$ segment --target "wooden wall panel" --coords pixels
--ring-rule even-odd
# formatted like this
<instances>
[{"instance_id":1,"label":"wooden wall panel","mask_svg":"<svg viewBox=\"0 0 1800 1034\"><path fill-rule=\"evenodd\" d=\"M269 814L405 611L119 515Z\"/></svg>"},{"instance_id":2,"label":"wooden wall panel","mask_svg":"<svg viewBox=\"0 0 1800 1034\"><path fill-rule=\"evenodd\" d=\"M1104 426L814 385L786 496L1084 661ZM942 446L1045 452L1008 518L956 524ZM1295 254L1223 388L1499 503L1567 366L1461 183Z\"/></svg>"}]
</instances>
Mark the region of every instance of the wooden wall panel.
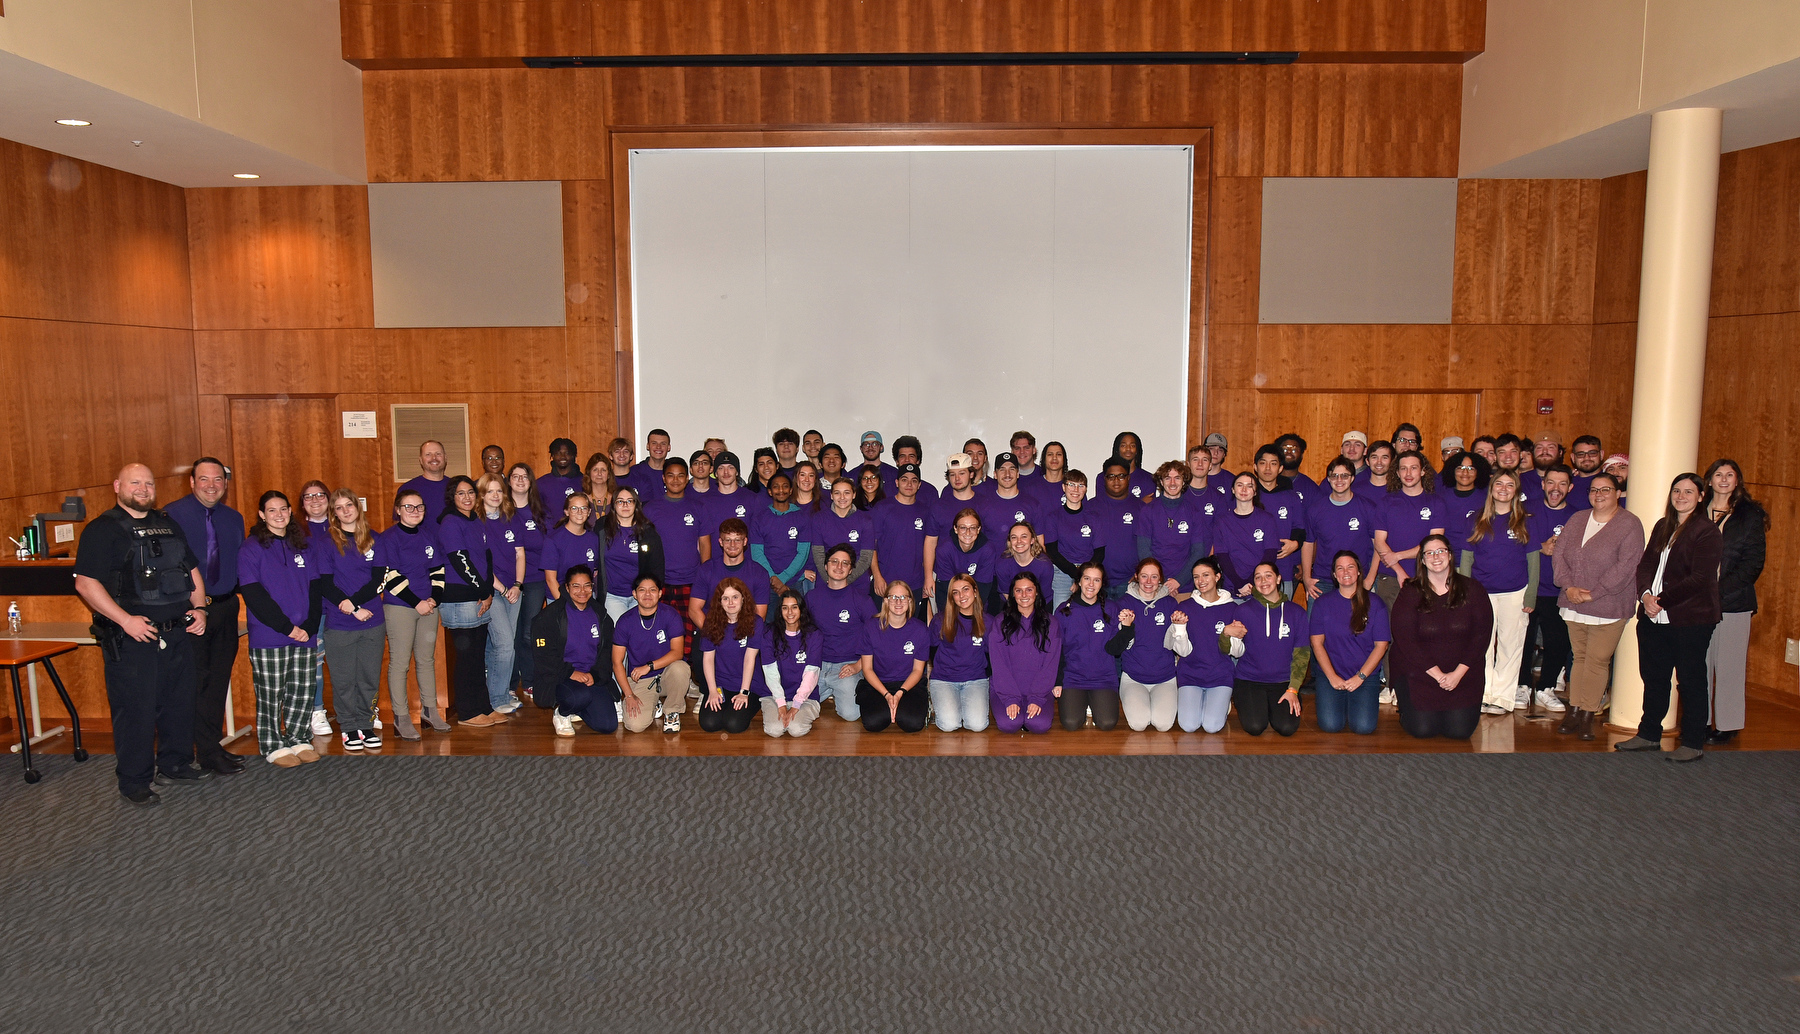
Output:
<instances>
[{"instance_id":1,"label":"wooden wall panel","mask_svg":"<svg viewBox=\"0 0 1800 1034\"><path fill-rule=\"evenodd\" d=\"M1301 470L1316 480L1322 479L1326 463L1339 454L1342 436L1346 431L1359 429L1367 431L1370 411L1370 395L1352 392L1267 392L1259 394L1254 441L1246 441L1233 459L1232 469L1247 469L1253 461L1255 449L1287 433L1299 434L1309 445Z\"/></svg>"},{"instance_id":2,"label":"wooden wall panel","mask_svg":"<svg viewBox=\"0 0 1800 1034\"><path fill-rule=\"evenodd\" d=\"M369 73L364 75L365 131L368 176L371 182L602 179L607 177L603 127L606 109L606 75L596 71L536 72L524 69Z\"/></svg>"},{"instance_id":3,"label":"wooden wall panel","mask_svg":"<svg viewBox=\"0 0 1800 1034\"><path fill-rule=\"evenodd\" d=\"M1452 350L1452 331L1448 325L1263 325L1259 328L1256 372L1252 387L1287 390L1330 388L1339 390L1412 391L1445 390L1462 385L1451 383L1449 358Z\"/></svg>"},{"instance_id":4,"label":"wooden wall panel","mask_svg":"<svg viewBox=\"0 0 1800 1034\"><path fill-rule=\"evenodd\" d=\"M1748 489L1768 511L1770 521L1766 566L1757 586L1759 610L1752 623L1748 671L1749 682L1774 689L1792 701L1800 688L1795 666L1785 662L1785 639L1800 637L1800 548L1796 547L1795 529L1800 527L1800 489L1787 485L1751 484Z\"/></svg>"},{"instance_id":5,"label":"wooden wall panel","mask_svg":"<svg viewBox=\"0 0 1800 1034\"><path fill-rule=\"evenodd\" d=\"M317 478L335 487L343 478L334 444L341 439L335 400L324 397L234 398L228 407L233 441L254 445L235 457L231 487L232 503L246 518L246 525L254 523L260 494L271 489L285 492L299 520L299 490L306 480Z\"/></svg>"},{"instance_id":6,"label":"wooden wall panel","mask_svg":"<svg viewBox=\"0 0 1800 1034\"><path fill-rule=\"evenodd\" d=\"M1721 157L1711 313L1714 317L1786 312L1800 310L1800 138L1726 154Z\"/></svg>"},{"instance_id":7,"label":"wooden wall panel","mask_svg":"<svg viewBox=\"0 0 1800 1034\"><path fill-rule=\"evenodd\" d=\"M1529 439L1544 431L1556 431L1563 436L1565 447L1578 435L1590 432L1586 408L1589 392L1585 389L1502 389L1482 390L1477 433L1492 435L1510 432ZM1544 397L1553 398L1554 410L1550 415L1537 414L1536 401Z\"/></svg>"},{"instance_id":8,"label":"wooden wall panel","mask_svg":"<svg viewBox=\"0 0 1800 1034\"><path fill-rule=\"evenodd\" d=\"M0 316L173 328L191 328L185 199L180 188L6 140L0 143Z\"/></svg>"},{"instance_id":9,"label":"wooden wall panel","mask_svg":"<svg viewBox=\"0 0 1800 1034\"><path fill-rule=\"evenodd\" d=\"M1591 342L1587 399L1587 431L1601 438L1606 454L1628 451L1635 376L1636 323L1595 324Z\"/></svg>"},{"instance_id":10,"label":"wooden wall panel","mask_svg":"<svg viewBox=\"0 0 1800 1034\"><path fill-rule=\"evenodd\" d=\"M1600 181L1600 202L1599 240L1596 258L1593 319L1596 324L1634 322L1638 319L1639 289L1641 274L1643 229L1647 173L1639 172Z\"/></svg>"},{"instance_id":11,"label":"wooden wall panel","mask_svg":"<svg viewBox=\"0 0 1800 1034\"><path fill-rule=\"evenodd\" d=\"M1260 243L1262 216L1262 179L1257 177L1221 177L1213 179L1211 201L1210 293L1207 301L1209 321L1216 324L1256 324L1259 319Z\"/></svg>"},{"instance_id":12,"label":"wooden wall panel","mask_svg":"<svg viewBox=\"0 0 1800 1034\"><path fill-rule=\"evenodd\" d=\"M1429 5L1406 0L1244 0L1232 3L1173 3L1165 0L827 0L344 0L341 13L344 58L366 68L507 59L531 55L596 55L1188 51L1297 51L1325 54L1435 55L1440 59L1465 59L1484 48L1486 0L1453 0Z\"/></svg>"},{"instance_id":13,"label":"wooden wall panel","mask_svg":"<svg viewBox=\"0 0 1800 1034\"><path fill-rule=\"evenodd\" d=\"M271 329L365 327L374 325L366 188L355 186L212 188L188 190L189 236L194 266L193 306L196 326L202 329Z\"/></svg>"},{"instance_id":14,"label":"wooden wall panel","mask_svg":"<svg viewBox=\"0 0 1800 1034\"><path fill-rule=\"evenodd\" d=\"M1585 387L1591 374L1589 361L1592 327L1586 323L1579 325L1495 325L1455 326L1451 327L1450 380L1453 387L1542 389Z\"/></svg>"},{"instance_id":15,"label":"wooden wall panel","mask_svg":"<svg viewBox=\"0 0 1800 1034\"><path fill-rule=\"evenodd\" d=\"M1473 324L1591 324L1593 288L1599 223L1598 180L1462 180L1458 186L1453 322Z\"/></svg>"},{"instance_id":16,"label":"wooden wall panel","mask_svg":"<svg viewBox=\"0 0 1800 1034\"><path fill-rule=\"evenodd\" d=\"M1792 377L1794 341L1800 340L1800 312L1792 311L1773 315L1717 317L1710 320L1699 455L1702 466L1723 455L1736 459L1743 466L1746 481L1800 488L1800 456L1792 447L1800 428L1800 396Z\"/></svg>"},{"instance_id":17,"label":"wooden wall panel","mask_svg":"<svg viewBox=\"0 0 1800 1034\"><path fill-rule=\"evenodd\" d=\"M1471 439L1478 422L1480 395L1475 393L1452 392L1416 394L1370 394L1369 433L1372 441L1389 438L1400 423L1409 421L1421 429L1422 449L1434 468L1440 464L1437 446L1443 437L1454 435Z\"/></svg>"}]
</instances>

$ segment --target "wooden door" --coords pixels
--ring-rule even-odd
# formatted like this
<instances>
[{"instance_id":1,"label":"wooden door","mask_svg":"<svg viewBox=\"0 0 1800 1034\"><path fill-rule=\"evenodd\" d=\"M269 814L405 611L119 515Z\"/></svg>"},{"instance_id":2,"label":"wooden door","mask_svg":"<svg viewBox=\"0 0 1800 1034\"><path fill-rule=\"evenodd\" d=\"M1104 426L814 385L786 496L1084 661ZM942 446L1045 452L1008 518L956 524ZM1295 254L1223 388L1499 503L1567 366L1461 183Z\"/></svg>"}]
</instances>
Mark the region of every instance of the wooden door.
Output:
<instances>
[{"instance_id":1,"label":"wooden door","mask_svg":"<svg viewBox=\"0 0 1800 1034\"><path fill-rule=\"evenodd\" d=\"M297 514L300 510L299 489L305 481L316 478L334 486L340 473L338 447L341 436L335 402L332 398L306 397L232 398L230 404L234 505L245 515L247 523L254 523L258 499L265 490L278 489L287 494Z\"/></svg>"}]
</instances>

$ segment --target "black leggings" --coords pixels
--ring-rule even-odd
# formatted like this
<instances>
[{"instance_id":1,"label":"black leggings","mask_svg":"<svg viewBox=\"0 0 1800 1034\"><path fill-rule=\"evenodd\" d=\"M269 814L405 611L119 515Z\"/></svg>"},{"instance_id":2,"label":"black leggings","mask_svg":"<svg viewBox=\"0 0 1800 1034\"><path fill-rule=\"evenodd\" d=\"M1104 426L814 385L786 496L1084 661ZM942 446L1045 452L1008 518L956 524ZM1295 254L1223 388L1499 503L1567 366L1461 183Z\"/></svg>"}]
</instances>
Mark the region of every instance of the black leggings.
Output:
<instances>
[{"instance_id":1,"label":"black leggings","mask_svg":"<svg viewBox=\"0 0 1800 1034\"><path fill-rule=\"evenodd\" d=\"M474 627L449 629L453 655L453 706L459 719L465 721L491 712L487 688L485 654L489 628L483 624Z\"/></svg>"},{"instance_id":2,"label":"black leggings","mask_svg":"<svg viewBox=\"0 0 1800 1034\"><path fill-rule=\"evenodd\" d=\"M1480 705L1450 710L1419 710L1412 706L1409 687L1405 678L1396 671L1390 671L1399 709L1402 728L1416 738L1442 738L1468 740L1480 723Z\"/></svg>"},{"instance_id":3,"label":"black leggings","mask_svg":"<svg viewBox=\"0 0 1800 1034\"><path fill-rule=\"evenodd\" d=\"M1232 696L1241 727L1248 735L1259 736L1267 729L1273 728L1281 736L1292 736L1299 728L1299 717L1280 698L1289 690L1288 682L1262 682L1238 679L1234 684Z\"/></svg>"},{"instance_id":4,"label":"black leggings","mask_svg":"<svg viewBox=\"0 0 1800 1034\"><path fill-rule=\"evenodd\" d=\"M1519 685L1531 686L1535 689L1554 689L1560 676L1572 663L1572 646L1566 622L1560 615L1557 604L1558 597L1539 595L1529 620L1522 657ZM1543 641L1541 665L1534 683L1531 670L1533 644L1540 631Z\"/></svg>"},{"instance_id":5,"label":"black leggings","mask_svg":"<svg viewBox=\"0 0 1800 1034\"><path fill-rule=\"evenodd\" d=\"M1119 695L1116 688L1106 689L1084 689L1065 685L1058 703L1058 708L1061 725L1067 731L1078 731L1086 725L1088 712L1091 708L1095 728L1101 731L1111 731L1116 727L1120 719Z\"/></svg>"},{"instance_id":6,"label":"black leggings","mask_svg":"<svg viewBox=\"0 0 1800 1034\"><path fill-rule=\"evenodd\" d=\"M759 700L752 694L742 709L734 709L733 704L734 694L723 694L719 711L713 711L706 703L707 695L703 693L699 711L699 726L703 732L723 732L733 734L743 733L748 729L753 719L760 711Z\"/></svg>"},{"instance_id":7,"label":"black leggings","mask_svg":"<svg viewBox=\"0 0 1800 1034\"><path fill-rule=\"evenodd\" d=\"M861 710L861 720L866 732L881 732L891 725L897 725L902 732L916 733L924 729L928 720L930 700L926 680L921 678L920 683L908 690L902 691L895 716L891 720L887 698L865 679L859 680L855 696L857 704Z\"/></svg>"}]
</instances>

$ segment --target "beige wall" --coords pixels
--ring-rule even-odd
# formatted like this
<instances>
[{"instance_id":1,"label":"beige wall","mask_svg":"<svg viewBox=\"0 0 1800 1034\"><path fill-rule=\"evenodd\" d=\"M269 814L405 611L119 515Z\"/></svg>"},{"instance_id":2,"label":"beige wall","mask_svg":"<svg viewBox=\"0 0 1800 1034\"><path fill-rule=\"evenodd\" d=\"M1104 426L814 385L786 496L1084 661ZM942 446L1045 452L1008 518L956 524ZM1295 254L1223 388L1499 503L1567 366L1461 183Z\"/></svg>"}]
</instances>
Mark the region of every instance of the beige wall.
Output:
<instances>
[{"instance_id":1,"label":"beige wall","mask_svg":"<svg viewBox=\"0 0 1800 1034\"><path fill-rule=\"evenodd\" d=\"M0 25L0 49L354 180L365 179L360 71L341 60L340 25L336 0L8 0Z\"/></svg>"},{"instance_id":2,"label":"beige wall","mask_svg":"<svg viewBox=\"0 0 1800 1034\"><path fill-rule=\"evenodd\" d=\"M1481 175L1499 165L1664 107L1800 57L1800 4L1790 0L1489 0L1486 51L1465 65L1459 171L1462 176ZM1638 133L1600 134L1592 147L1641 148L1647 137L1647 118Z\"/></svg>"}]
</instances>

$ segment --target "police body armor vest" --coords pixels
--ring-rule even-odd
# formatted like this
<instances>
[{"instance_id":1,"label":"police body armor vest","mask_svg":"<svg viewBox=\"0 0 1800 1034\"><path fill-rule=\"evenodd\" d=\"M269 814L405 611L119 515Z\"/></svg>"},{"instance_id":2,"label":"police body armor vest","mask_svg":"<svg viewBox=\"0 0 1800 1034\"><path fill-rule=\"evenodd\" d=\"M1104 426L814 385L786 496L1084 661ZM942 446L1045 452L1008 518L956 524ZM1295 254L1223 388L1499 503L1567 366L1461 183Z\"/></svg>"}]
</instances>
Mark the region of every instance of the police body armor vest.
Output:
<instances>
[{"instance_id":1,"label":"police body armor vest","mask_svg":"<svg viewBox=\"0 0 1800 1034\"><path fill-rule=\"evenodd\" d=\"M188 546L178 527L161 510L151 510L149 521L139 524L121 511L112 515L125 528L131 544L126 563L119 572L113 595L122 604L136 603L149 607L188 604L193 582L183 569L183 561L188 555Z\"/></svg>"}]
</instances>

